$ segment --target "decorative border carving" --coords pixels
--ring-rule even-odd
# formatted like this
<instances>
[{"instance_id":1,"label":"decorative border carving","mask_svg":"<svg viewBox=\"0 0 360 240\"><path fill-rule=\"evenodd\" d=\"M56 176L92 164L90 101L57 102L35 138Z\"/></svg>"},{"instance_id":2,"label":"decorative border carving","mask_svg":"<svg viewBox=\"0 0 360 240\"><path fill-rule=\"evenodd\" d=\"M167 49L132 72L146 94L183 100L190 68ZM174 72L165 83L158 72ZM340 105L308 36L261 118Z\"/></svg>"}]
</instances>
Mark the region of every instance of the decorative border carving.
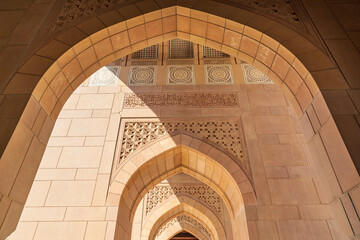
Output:
<instances>
[{"instance_id":1,"label":"decorative border carving","mask_svg":"<svg viewBox=\"0 0 360 240\"><path fill-rule=\"evenodd\" d=\"M222 205L220 196L210 187L205 185L173 186L163 185L157 185L147 193L146 198L145 214L147 215L160 204L168 199L172 196L188 195L188 196L197 198L206 204L210 206L210 208L219 213L223 212L222 211Z\"/></svg>"},{"instance_id":2,"label":"decorative border carving","mask_svg":"<svg viewBox=\"0 0 360 240\"><path fill-rule=\"evenodd\" d=\"M239 103L238 102L237 94L234 92L225 92L219 93L207 92L202 93L165 93L149 94L145 93L139 94L129 93L125 94L124 104L124 108L144 108L151 107L149 108L158 107L238 107Z\"/></svg>"},{"instance_id":3,"label":"decorative border carving","mask_svg":"<svg viewBox=\"0 0 360 240\"><path fill-rule=\"evenodd\" d=\"M213 239L212 238L211 235L209 231L203 224L191 217L187 215L183 214L182 214L173 218L160 227L156 235L155 239L160 239L161 235L176 224L177 223L182 224L180 223L185 222L191 225L197 229L201 232L206 236L207 236L209 240Z\"/></svg>"},{"instance_id":4,"label":"decorative border carving","mask_svg":"<svg viewBox=\"0 0 360 240\"><path fill-rule=\"evenodd\" d=\"M162 136L176 132L188 132L192 135L197 135L215 143L227 150L234 156L239 159L239 164L241 164L244 169L247 169L242 147L242 133L239 122L234 120L220 121L212 121L195 121L153 122L149 121L145 122L125 122L124 124L118 164L124 161L131 153L136 151L140 147Z\"/></svg>"}]
</instances>

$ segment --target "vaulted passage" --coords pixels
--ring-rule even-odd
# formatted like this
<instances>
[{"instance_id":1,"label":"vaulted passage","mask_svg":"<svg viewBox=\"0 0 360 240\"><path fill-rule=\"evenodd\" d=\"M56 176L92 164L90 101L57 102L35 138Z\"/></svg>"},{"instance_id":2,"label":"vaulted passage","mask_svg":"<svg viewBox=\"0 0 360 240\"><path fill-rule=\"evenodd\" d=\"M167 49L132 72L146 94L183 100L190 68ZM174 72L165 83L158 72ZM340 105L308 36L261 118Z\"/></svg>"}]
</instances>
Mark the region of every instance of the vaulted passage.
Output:
<instances>
[{"instance_id":1,"label":"vaulted passage","mask_svg":"<svg viewBox=\"0 0 360 240\"><path fill-rule=\"evenodd\" d=\"M276 40L248 25L190 8L174 6L150 12L125 21L119 20L75 44L48 67L37 83L0 161L0 239L42 240L55 239L107 239L124 240L193 239L216 240L295 239L351 239L358 235L359 176L311 70L301 59ZM298 17L291 18L292 27L303 28ZM51 28L56 32L70 22L65 21ZM309 41L321 49L321 44L309 34Z\"/></svg>"}]
</instances>

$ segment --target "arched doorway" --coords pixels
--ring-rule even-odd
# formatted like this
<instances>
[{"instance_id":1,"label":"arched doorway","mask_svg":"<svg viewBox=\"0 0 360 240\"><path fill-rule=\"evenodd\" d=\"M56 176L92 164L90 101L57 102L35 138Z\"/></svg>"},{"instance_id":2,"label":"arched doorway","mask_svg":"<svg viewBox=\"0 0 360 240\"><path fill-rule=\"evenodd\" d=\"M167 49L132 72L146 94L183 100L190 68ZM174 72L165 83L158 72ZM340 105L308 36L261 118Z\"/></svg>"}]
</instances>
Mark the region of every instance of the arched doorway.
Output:
<instances>
[{"instance_id":1,"label":"arched doorway","mask_svg":"<svg viewBox=\"0 0 360 240\"><path fill-rule=\"evenodd\" d=\"M93 48L84 41L78 47L87 49L79 54L75 59L76 51L72 49L59 62L62 62L64 68L61 72L50 70L44 77L43 81L37 88L32 99L31 107L37 106L41 105L50 118L46 121L51 130L51 118L55 120L65 100L72 90L70 83L76 86L82 82L85 76L90 74L102 64L105 64L118 57L147 46L147 44L154 43L177 37L189 39L193 42L211 46L231 55L235 54L239 57L252 63L272 78L288 95L289 100L293 105L298 117L302 116L303 111L307 110L313 100L313 97L317 99L316 103L324 104L320 95L314 86L310 75L305 71L301 73L302 67L296 70L295 58L290 52L281 52L279 48L277 53L263 42L264 51L274 53L271 66L266 65L266 58L260 61L261 55L257 56L257 52L262 45L256 41L258 33L250 31L246 33L245 29L251 29L243 26L235 25L225 29L224 32L228 32L230 38L224 38L222 45L211 45L212 39L200 35L203 33L191 33L191 26L192 22L201 24L206 21L200 17L195 17L193 20L189 10L185 9L184 15L177 16L177 11L161 17L168 18L164 27L165 31L160 34L160 38L148 39L136 34L136 30L142 29L146 29L145 23L141 24L135 23L134 28L129 31L134 33L134 44L130 45L131 37L129 43L122 46L123 42L115 39L122 39L119 34L128 34L127 30L121 29L125 26L122 23L114 27L115 31L111 38L107 38L109 34L110 29L102 33L106 35L105 38L95 43ZM337 176L340 180L341 187L345 190L351 189L359 177L353 172L351 163L345 162L345 167L350 171L348 175L342 175L337 171ZM178 26L172 25L165 26L173 20L170 19L182 19L189 22L190 28L183 30L178 30ZM325 110L324 116L324 125L327 124L326 131L337 136L338 134L335 127L329 119L329 114ZM102 54L99 61L94 59L94 62L89 62L91 54L95 54L97 51ZM114 45L113 38L116 44L120 44L120 48L109 50L107 47L110 42ZM327 108L323 104L321 107L314 105L313 107L318 110ZM229 40L240 39L245 41L237 43L233 41L225 42ZM55 82L51 81L48 74L53 75ZM267 38L271 42L269 45L278 43ZM78 71L83 64L84 72ZM58 63L53 67L60 69ZM21 122L20 125L26 126L27 123ZM17 138L13 138L13 142L17 142ZM240 46L246 46L243 51ZM19 131L25 130L20 126ZM25 114L24 119L30 117ZM63 62L67 57L68 62ZM46 133L42 136L46 138ZM284 79L285 84L281 83ZM49 81L49 87L46 87ZM84 62L79 59L83 58ZM243 30L245 34L242 36ZM352 170L353 174L349 174Z\"/></svg>"}]
</instances>

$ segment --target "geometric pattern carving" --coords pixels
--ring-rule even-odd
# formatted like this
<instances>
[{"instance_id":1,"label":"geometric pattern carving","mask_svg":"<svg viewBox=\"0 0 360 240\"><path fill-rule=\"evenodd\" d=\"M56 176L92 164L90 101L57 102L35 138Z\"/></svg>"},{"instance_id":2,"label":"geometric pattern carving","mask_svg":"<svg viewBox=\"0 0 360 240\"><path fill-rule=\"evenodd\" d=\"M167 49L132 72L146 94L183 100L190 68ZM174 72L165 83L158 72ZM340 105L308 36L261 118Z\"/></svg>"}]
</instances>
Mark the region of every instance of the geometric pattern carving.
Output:
<instances>
[{"instance_id":1,"label":"geometric pattern carving","mask_svg":"<svg viewBox=\"0 0 360 240\"><path fill-rule=\"evenodd\" d=\"M222 211L222 207L220 197L213 189L208 186L204 185L175 186L165 186L157 185L147 193L146 202L146 215L156 208L159 204L173 196L187 195L191 197L195 197L208 205L214 210L219 213Z\"/></svg>"},{"instance_id":2,"label":"geometric pattern carving","mask_svg":"<svg viewBox=\"0 0 360 240\"><path fill-rule=\"evenodd\" d=\"M135 59L157 59L158 57L158 45L152 45L152 46L144 48L144 49L137 51L132 54L132 58Z\"/></svg>"},{"instance_id":3,"label":"geometric pattern carving","mask_svg":"<svg viewBox=\"0 0 360 240\"><path fill-rule=\"evenodd\" d=\"M83 16L85 16L100 10L110 8L117 4L128 1L120 0L67 0L55 20L51 27L50 32L56 31L64 26L64 25L72 22ZM261 11L277 16L294 25L301 28L304 28L300 21L290 0L261 0L263 1L255 0L228 0L222 2L224 3L229 2L239 4L256 9L257 11Z\"/></svg>"},{"instance_id":4,"label":"geometric pattern carving","mask_svg":"<svg viewBox=\"0 0 360 240\"><path fill-rule=\"evenodd\" d=\"M212 48L204 46L203 49L203 54L204 58L229 58L229 55L227 54Z\"/></svg>"},{"instance_id":5,"label":"geometric pattern carving","mask_svg":"<svg viewBox=\"0 0 360 240\"><path fill-rule=\"evenodd\" d=\"M211 84L231 84L233 83L233 79L232 66L230 65L205 65L205 75L206 83Z\"/></svg>"},{"instance_id":6,"label":"geometric pattern carving","mask_svg":"<svg viewBox=\"0 0 360 240\"><path fill-rule=\"evenodd\" d=\"M204 234L209 240L213 239L211 237L211 235L206 227L204 227L201 223L194 219L189 216L182 214L183 215L179 215L173 218L161 227L157 233L155 239L162 239L160 238L163 233L170 229L177 223L181 224L182 223L184 222L189 224L191 225Z\"/></svg>"},{"instance_id":7,"label":"geometric pattern carving","mask_svg":"<svg viewBox=\"0 0 360 240\"><path fill-rule=\"evenodd\" d=\"M158 107L234 107L238 106L237 94L233 92L225 92L219 93L206 92L202 93L160 93L154 94L148 93L142 94L126 93L124 103L124 108L135 108Z\"/></svg>"},{"instance_id":8,"label":"geometric pattern carving","mask_svg":"<svg viewBox=\"0 0 360 240\"><path fill-rule=\"evenodd\" d=\"M246 84L273 84L275 83L271 80L270 80L268 76L264 74L253 66L249 64L241 64L242 69L244 77L245 83Z\"/></svg>"},{"instance_id":9,"label":"geometric pattern carving","mask_svg":"<svg viewBox=\"0 0 360 240\"><path fill-rule=\"evenodd\" d=\"M169 41L169 58L172 59L180 59L193 58L193 43L189 41L180 39L174 39Z\"/></svg>"},{"instance_id":10,"label":"geometric pattern carving","mask_svg":"<svg viewBox=\"0 0 360 240\"><path fill-rule=\"evenodd\" d=\"M173 66L167 66L167 84L172 85L179 85L194 84L195 82L194 71L194 67L190 65L191 66L177 66L171 65Z\"/></svg>"},{"instance_id":11,"label":"geometric pattern carving","mask_svg":"<svg viewBox=\"0 0 360 240\"><path fill-rule=\"evenodd\" d=\"M188 121L166 122L126 122L124 128L119 163L120 163L130 154L135 151L140 147L151 141L156 139L161 136L177 131L183 131L192 133L205 138L225 148L240 160L240 163L244 163L244 159L241 144L241 132L239 124L237 121L230 120L228 121Z\"/></svg>"},{"instance_id":12,"label":"geometric pattern carving","mask_svg":"<svg viewBox=\"0 0 360 240\"><path fill-rule=\"evenodd\" d=\"M118 66L107 66L103 67L93 74L91 75L89 83L89 86L116 86L118 82L118 79L120 71L120 67Z\"/></svg>"},{"instance_id":13,"label":"geometric pattern carving","mask_svg":"<svg viewBox=\"0 0 360 240\"><path fill-rule=\"evenodd\" d=\"M156 77L157 67L155 66L131 66L130 68L129 81L129 86L134 86L155 85L156 81Z\"/></svg>"}]
</instances>

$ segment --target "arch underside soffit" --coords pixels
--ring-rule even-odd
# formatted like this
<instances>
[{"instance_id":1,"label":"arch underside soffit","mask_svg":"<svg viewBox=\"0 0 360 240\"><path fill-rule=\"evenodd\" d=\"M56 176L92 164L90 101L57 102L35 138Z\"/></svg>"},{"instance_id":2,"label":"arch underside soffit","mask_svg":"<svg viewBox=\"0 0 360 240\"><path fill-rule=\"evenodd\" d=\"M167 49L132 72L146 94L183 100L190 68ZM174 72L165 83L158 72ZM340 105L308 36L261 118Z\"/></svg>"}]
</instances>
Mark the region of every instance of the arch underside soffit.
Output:
<instances>
[{"instance_id":1,"label":"arch underside soffit","mask_svg":"<svg viewBox=\"0 0 360 240\"><path fill-rule=\"evenodd\" d=\"M305 39L307 39L318 47L323 48L318 37L311 24L307 14L304 12L302 4L297 0L292 0L287 2L279 0L253 1L255 0L222 0L200 1L152 1L136 0L131 2L122 0L102 1L97 1L93 0L80 2L74 1L59 1L50 14L47 20L48 24L45 26L40 35L39 41L55 38L60 40L64 40L64 33L69 32L76 33L73 37L78 37L81 41L82 35L91 34L103 28L124 20L126 20L149 12L168 7L177 5L190 8L201 11L210 13L251 26L261 31L269 31L274 33L274 38L280 41L285 39L277 39L276 36L279 38L291 38L299 34Z\"/></svg>"}]
</instances>

